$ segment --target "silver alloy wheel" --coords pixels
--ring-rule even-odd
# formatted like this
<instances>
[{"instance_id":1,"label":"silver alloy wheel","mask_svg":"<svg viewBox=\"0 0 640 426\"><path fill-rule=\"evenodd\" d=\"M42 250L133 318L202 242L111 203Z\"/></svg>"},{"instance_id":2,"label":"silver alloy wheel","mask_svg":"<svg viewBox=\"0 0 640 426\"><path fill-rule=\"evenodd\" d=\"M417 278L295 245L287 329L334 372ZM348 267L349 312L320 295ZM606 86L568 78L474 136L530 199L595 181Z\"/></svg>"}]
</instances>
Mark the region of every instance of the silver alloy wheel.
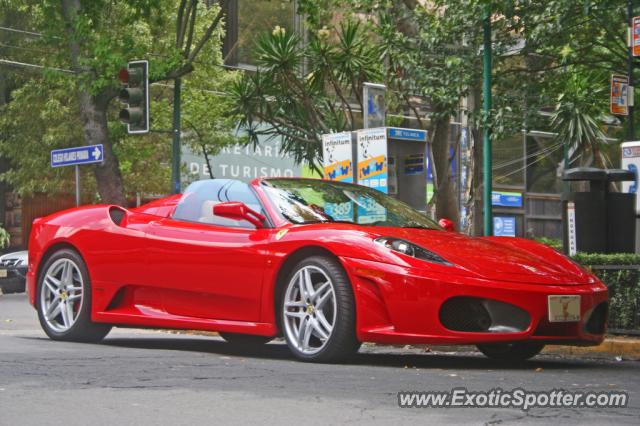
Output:
<instances>
[{"instance_id":1,"label":"silver alloy wheel","mask_svg":"<svg viewBox=\"0 0 640 426\"><path fill-rule=\"evenodd\" d=\"M40 308L47 324L53 331L61 333L68 331L76 321L81 311L83 300L84 283L81 272L77 264L68 258L62 258L54 262L46 271L42 283L40 291Z\"/></svg>"},{"instance_id":2,"label":"silver alloy wheel","mask_svg":"<svg viewBox=\"0 0 640 426\"><path fill-rule=\"evenodd\" d=\"M331 280L321 268L308 265L298 270L289 283L284 297L283 311L285 331L289 340L302 354L313 355L322 350L331 336L336 320L337 310L335 294Z\"/></svg>"}]
</instances>

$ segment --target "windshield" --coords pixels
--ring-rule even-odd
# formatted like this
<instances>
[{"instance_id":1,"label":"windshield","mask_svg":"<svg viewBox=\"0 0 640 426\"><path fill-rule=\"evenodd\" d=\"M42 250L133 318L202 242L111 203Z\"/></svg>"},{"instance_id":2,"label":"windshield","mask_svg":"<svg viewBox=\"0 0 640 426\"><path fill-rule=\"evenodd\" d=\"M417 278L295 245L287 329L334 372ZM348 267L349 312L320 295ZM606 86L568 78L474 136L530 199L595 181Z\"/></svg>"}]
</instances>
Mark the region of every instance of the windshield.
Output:
<instances>
[{"instance_id":1,"label":"windshield","mask_svg":"<svg viewBox=\"0 0 640 426\"><path fill-rule=\"evenodd\" d=\"M419 228L434 229L442 229L437 223L404 203L378 191L366 187L329 181L308 179L268 179L263 181L264 189L271 201L285 219L292 223L299 224L323 222L345 222L363 225Z\"/></svg>"}]
</instances>

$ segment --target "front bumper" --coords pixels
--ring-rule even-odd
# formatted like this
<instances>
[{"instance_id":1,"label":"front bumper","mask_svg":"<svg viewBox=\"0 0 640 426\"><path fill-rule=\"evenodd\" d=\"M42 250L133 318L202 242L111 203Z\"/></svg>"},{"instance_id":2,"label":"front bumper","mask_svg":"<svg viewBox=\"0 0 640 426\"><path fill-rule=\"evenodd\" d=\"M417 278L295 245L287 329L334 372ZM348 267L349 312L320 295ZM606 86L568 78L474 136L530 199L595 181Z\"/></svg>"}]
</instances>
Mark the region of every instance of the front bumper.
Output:
<instances>
[{"instance_id":1,"label":"front bumper","mask_svg":"<svg viewBox=\"0 0 640 426\"><path fill-rule=\"evenodd\" d=\"M533 340L550 344L597 345L603 341L608 296L606 287L600 282L584 285L549 285L494 281L454 275L435 274L426 270L344 257L340 259L353 283L357 313L357 335L360 341L393 344L473 344ZM459 297L486 300L497 305L511 305L515 311L525 311L528 315L526 324L516 331L504 331L504 327L494 327L489 331L456 331L444 326L441 315L444 303ZM548 295L581 295L580 322L549 323L548 318ZM459 313L471 319L478 312L470 311Z\"/></svg>"},{"instance_id":2,"label":"front bumper","mask_svg":"<svg viewBox=\"0 0 640 426\"><path fill-rule=\"evenodd\" d=\"M7 276L0 278L0 288L3 293L9 293L24 292L26 285L26 277L27 269L18 267L19 268L11 268L2 267L1 269L6 270Z\"/></svg>"}]
</instances>

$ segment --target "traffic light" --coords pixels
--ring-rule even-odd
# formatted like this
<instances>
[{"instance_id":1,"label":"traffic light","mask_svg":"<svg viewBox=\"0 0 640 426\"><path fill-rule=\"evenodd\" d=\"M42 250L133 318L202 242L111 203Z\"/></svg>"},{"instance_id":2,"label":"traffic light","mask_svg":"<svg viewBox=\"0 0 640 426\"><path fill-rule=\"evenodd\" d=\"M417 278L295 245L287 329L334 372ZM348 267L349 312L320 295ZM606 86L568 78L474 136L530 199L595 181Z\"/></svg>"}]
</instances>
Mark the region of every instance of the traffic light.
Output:
<instances>
[{"instance_id":1,"label":"traffic light","mask_svg":"<svg viewBox=\"0 0 640 426\"><path fill-rule=\"evenodd\" d=\"M148 61L144 60L129 62L126 68L123 68L119 71L118 78L125 86L119 91L119 100L127 106L119 112L119 120L127 125L129 134L149 133L149 92L148 69Z\"/></svg>"}]
</instances>

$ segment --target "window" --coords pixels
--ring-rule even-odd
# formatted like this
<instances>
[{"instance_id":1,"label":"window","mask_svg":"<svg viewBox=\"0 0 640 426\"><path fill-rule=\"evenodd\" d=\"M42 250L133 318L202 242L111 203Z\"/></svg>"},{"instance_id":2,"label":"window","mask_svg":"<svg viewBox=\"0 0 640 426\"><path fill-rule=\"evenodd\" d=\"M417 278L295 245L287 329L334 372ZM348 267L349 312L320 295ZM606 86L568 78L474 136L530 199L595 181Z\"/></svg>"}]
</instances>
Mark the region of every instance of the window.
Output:
<instances>
[{"instance_id":1,"label":"window","mask_svg":"<svg viewBox=\"0 0 640 426\"><path fill-rule=\"evenodd\" d=\"M188 186L173 215L173 219L192 222L211 224L221 226L230 227L255 228L249 222L242 220L235 220L213 215L213 206L219 203L231 201L242 202L255 211L263 214L262 206L248 184L239 181L226 179L213 179L197 181Z\"/></svg>"}]
</instances>

